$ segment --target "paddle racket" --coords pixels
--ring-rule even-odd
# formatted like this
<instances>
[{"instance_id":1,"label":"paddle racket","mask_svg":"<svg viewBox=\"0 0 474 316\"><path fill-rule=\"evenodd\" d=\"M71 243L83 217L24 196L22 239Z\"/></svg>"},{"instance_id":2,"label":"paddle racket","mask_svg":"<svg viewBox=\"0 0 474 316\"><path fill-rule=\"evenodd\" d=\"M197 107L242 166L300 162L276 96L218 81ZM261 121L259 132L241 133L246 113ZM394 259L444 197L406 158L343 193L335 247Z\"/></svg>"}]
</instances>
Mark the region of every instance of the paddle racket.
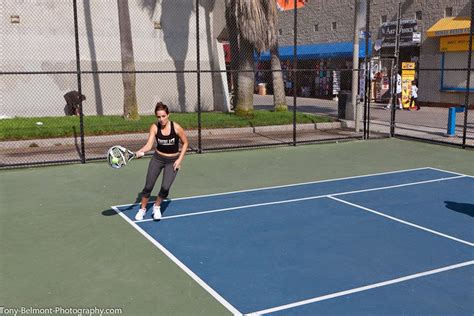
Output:
<instances>
[{"instance_id":1,"label":"paddle racket","mask_svg":"<svg viewBox=\"0 0 474 316\"><path fill-rule=\"evenodd\" d=\"M113 146L108 150L107 155L107 160L109 165L113 168L118 169L126 165L128 162L137 157L136 153L133 152L129 150L128 149L118 145L114 146Z\"/></svg>"}]
</instances>

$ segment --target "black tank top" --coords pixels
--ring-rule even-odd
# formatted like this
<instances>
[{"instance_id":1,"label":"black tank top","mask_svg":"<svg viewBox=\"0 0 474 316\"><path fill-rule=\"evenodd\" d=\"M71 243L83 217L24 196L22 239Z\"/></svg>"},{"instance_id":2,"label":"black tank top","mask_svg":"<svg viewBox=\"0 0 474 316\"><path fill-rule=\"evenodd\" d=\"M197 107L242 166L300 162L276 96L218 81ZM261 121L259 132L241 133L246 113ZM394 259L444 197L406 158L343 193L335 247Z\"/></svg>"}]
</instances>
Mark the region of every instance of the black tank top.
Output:
<instances>
[{"instance_id":1,"label":"black tank top","mask_svg":"<svg viewBox=\"0 0 474 316\"><path fill-rule=\"evenodd\" d=\"M161 152L171 154L180 152L179 151L179 138L175 131L174 126L174 122L170 121L171 126L169 135L163 135L161 130L161 126L158 121L156 124L158 129L156 136L156 139L157 145L156 149Z\"/></svg>"}]
</instances>

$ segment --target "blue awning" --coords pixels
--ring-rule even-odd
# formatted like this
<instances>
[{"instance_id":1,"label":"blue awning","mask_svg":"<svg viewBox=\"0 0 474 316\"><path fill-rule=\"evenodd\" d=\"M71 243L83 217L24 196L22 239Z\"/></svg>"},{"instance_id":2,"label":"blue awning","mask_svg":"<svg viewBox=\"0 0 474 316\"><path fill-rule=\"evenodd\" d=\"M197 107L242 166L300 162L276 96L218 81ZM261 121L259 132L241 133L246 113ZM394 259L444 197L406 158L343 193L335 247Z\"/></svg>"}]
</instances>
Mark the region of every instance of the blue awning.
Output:
<instances>
[{"instance_id":1,"label":"blue awning","mask_svg":"<svg viewBox=\"0 0 474 316\"><path fill-rule=\"evenodd\" d=\"M340 57L352 57L353 53L353 42L341 42L337 43L325 43L301 45L297 45L297 56L298 60L304 60L321 58ZM279 48L280 59L282 60L293 59L293 46L284 46ZM365 41L361 40L359 44L359 58L365 58ZM265 61L270 61L270 54L268 51L260 54L260 60ZM371 42L369 40L369 57L370 55Z\"/></svg>"}]
</instances>

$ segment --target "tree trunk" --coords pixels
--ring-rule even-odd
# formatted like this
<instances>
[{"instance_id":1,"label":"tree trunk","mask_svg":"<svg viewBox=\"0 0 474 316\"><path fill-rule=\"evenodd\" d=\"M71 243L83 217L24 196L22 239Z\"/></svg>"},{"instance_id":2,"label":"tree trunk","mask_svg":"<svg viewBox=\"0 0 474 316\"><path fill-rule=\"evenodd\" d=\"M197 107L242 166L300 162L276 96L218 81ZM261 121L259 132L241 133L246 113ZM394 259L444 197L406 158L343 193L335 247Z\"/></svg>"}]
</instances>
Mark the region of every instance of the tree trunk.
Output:
<instances>
[{"instance_id":1,"label":"tree trunk","mask_svg":"<svg viewBox=\"0 0 474 316\"><path fill-rule=\"evenodd\" d=\"M253 116L253 104L254 82L254 68L253 45L247 40L240 38L239 61L239 70L237 88L235 113L239 116Z\"/></svg>"},{"instance_id":2,"label":"tree trunk","mask_svg":"<svg viewBox=\"0 0 474 316\"><path fill-rule=\"evenodd\" d=\"M137 99L136 98L136 84L135 69L132 38L130 15L129 11L128 0L117 0L118 8L121 51L122 69L122 76L124 91L123 117L128 120L139 120Z\"/></svg>"},{"instance_id":3,"label":"tree trunk","mask_svg":"<svg viewBox=\"0 0 474 316\"><path fill-rule=\"evenodd\" d=\"M270 50L271 56L271 66L273 81L274 106L274 111L287 111L288 107L286 101L285 89L283 81L283 75L278 50L278 45L276 47Z\"/></svg>"},{"instance_id":4,"label":"tree trunk","mask_svg":"<svg viewBox=\"0 0 474 316\"><path fill-rule=\"evenodd\" d=\"M232 86L228 88L230 88L232 94L236 95L237 88L238 82L238 74L236 71L239 67L239 49L238 32L236 18L232 10L235 6L235 0L227 0L225 15L226 15L226 23L227 29L229 36L229 41L231 57L230 67L231 73L231 82ZM234 96L234 100L236 99Z\"/></svg>"}]
</instances>

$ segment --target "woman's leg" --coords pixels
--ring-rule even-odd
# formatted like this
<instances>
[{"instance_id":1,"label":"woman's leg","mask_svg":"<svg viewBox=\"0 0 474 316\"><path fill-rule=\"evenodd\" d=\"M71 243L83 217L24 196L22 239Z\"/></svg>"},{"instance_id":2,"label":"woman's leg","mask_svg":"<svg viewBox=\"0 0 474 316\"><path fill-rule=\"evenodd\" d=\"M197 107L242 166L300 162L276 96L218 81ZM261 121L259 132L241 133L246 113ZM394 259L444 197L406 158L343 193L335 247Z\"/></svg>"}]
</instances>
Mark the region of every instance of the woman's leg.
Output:
<instances>
[{"instance_id":1,"label":"woman's leg","mask_svg":"<svg viewBox=\"0 0 474 316\"><path fill-rule=\"evenodd\" d=\"M172 162L167 162L164 167L163 176L161 187L160 191L159 192L158 197L155 203L158 207L160 205L163 200L167 198L169 191L178 171L174 171L173 165L174 161L170 161Z\"/></svg>"},{"instance_id":2,"label":"woman's leg","mask_svg":"<svg viewBox=\"0 0 474 316\"><path fill-rule=\"evenodd\" d=\"M141 204L141 208L146 208L151 193L153 189L157 179L162 170L164 166L164 163L159 160L154 156L150 161L147 173L145 186L142 192Z\"/></svg>"}]
</instances>

